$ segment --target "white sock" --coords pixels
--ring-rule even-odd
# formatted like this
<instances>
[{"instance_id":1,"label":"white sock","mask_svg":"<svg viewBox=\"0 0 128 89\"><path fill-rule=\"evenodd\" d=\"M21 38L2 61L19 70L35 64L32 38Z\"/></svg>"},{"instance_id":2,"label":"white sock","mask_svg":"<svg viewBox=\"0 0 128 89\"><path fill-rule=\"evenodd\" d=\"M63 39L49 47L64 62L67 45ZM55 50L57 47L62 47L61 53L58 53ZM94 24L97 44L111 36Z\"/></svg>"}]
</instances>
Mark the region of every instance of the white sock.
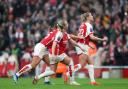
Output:
<instances>
[{"instance_id":1,"label":"white sock","mask_svg":"<svg viewBox=\"0 0 128 89\"><path fill-rule=\"evenodd\" d=\"M50 80L50 76L46 76L48 77L45 77L44 82L49 82Z\"/></svg>"},{"instance_id":2,"label":"white sock","mask_svg":"<svg viewBox=\"0 0 128 89\"><path fill-rule=\"evenodd\" d=\"M89 75L91 82L95 82L94 75L94 66L92 65L88 65L88 69Z\"/></svg>"},{"instance_id":3,"label":"white sock","mask_svg":"<svg viewBox=\"0 0 128 89\"><path fill-rule=\"evenodd\" d=\"M44 78L44 82L49 82L50 80L50 76L48 76ZM47 66L45 70L45 71L49 71L50 69L51 68Z\"/></svg>"},{"instance_id":4,"label":"white sock","mask_svg":"<svg viewBox=\"0 0 128 89\"><path fill-rule=\"evenodd\" d=\"M70 78L70 82L75 81L75 73L73 72L74 68L74 64L72 60L71 59L69 66L69 72Z\"/></svg>"},{"instance_id":5,"label":"white sock","mask_svg":"<svg viewBox=\"0 0 128 89\"><path fill-rule=\"evenodd\" d=\"M72 82L75 81L75 73L73 71L72 74L71 80Z\"/></svg>"},{"instance_id":6,"label":"white sock","mask_svg":"<svg viewBox=\"0 0 128 89\"><path fill-rule=\"evenodd\" d=\"M74 68L74 72L79 71L77 70L81 69L82 65L81 67L81 64L76 64Z\"/></svg>"},{"instance_id":7,"label":"white sock","mask_svg":"<svg viewBox=\"0 0 128 89\"><path fill-rule=\"evenodd\" d=\"M51 70L47 71L44 71L46 72L42 73L36 77L39 79L43 77L45 77L55 74L55 72Z\"/></svg>"},{"instance_id":8,"label":"white sock","mask_svg":"<svg viewBox=\"0 0 128 89\"><path fill-rule=\"evenodd\" d=\"M17 72L16 75L19 77L21 74Z\"/></svg>"},{"instance_id":9,"label":"white sock","mask_svg":"<svg viewBox=\"0 0 128 89\"><path fill-rule=\"evenodd\" d=\"M31 64L27 64L29 65L26 65L18 72L16 74L18 77L24 73L32 69L32 68Z\"/></svg>"},{"instance_id":10,"label":"white sock","mask_svg":"<svg viewBox=\"0 0 128 89\"><path fill-rule=\"evenodd\" d=\"M72 76L70 78L70 82L76 81L75 80L75 75L76 71L77 71L82 67L80 66L82 65L78 64L74 66L76 66L77 67L72 66L73 68L72 67L73 72L72 70Z\"/></svg>"}]
</instances>

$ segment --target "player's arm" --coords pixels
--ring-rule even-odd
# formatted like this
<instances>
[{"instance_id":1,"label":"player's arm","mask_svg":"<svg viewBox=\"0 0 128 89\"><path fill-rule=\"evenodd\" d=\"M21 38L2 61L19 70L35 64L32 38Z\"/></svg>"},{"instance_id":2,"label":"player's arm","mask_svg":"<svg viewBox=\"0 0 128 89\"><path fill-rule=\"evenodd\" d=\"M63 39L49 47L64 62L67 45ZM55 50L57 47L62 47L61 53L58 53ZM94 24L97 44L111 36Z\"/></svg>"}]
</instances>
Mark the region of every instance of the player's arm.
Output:
<instances>
[{"instance_id":1,"label":"player's arm","mask_svg":"<svg viewBox=\"0 0 128 89\"><path fill-rule=\"evenodd\" d=\"M58 31L53 42L52 47L52 54L54 57L56 48L57 45L60 41L62 37L62 33L59 31Z\"/></svg>"},{"instance_id":2,"label":"player's arm","mask_svg":"<svg viewBox=\"0 0 128 89\"><path fill-rule=\"evenodd\" d=\"M82 28L85 26L81 25L79 29L78 34L77 36L72 34L69 34L70 37L75 40L80 39L85 39L84 34L84 30L86 29Z\"/></svg>"},{"instance_id":3,"label":"player's arm","mask_svg":"<svg viewBox=\"0 0 128 89\"><path fill-rule=\"evenodd\" d=\"M74 41L74 40L70 38L69 41L74 45L78 47L83 51L85 51L81 46L76 43L76 41Z\"/></svg>"},{"instance_id":4,"label":"player's arm","mask_svg":"<svg viewBox=\"0 0 128 89\"><path fill-rule=\"evenodd\" d=\"M87 27L87 31L86 36L88 36L89 34L90 39L96 41L107 41L107 39L101 38L94 36L94 34L92 33L94 33L92 25L88 25Z\"/></svg>"},{"instance_id":5,"label":"player's arm","mask_svg":"<svg viewBox=\"0 0 128 89\"><path fill-rule=\"evenodd\" d=\"M57 42L55 40L52 45L52 55L54 56L55 55L55 51L57 44Z\"/></svg>"},{"instance_id":6,"label":"player's arm","mask_svg":"<svg viewBox=\"0 0 128 89\"><path fill-rule=\"evenodd\" d=\"M107 39L103 38L101 38L97 37L92 34L90 34L90 39L96 41L107 41Z\"/></svg>"},{"instance_id":7,"label":"player's arm","mask_svg":"<svg viewBox=\"0 0 128 89\"><path fill-rule=\"evenodd\" d=\"M75 36L77 35L70 34L70 37L73 39L84 39L86 38L81 35Z\"/></svg>"}]
</instances>

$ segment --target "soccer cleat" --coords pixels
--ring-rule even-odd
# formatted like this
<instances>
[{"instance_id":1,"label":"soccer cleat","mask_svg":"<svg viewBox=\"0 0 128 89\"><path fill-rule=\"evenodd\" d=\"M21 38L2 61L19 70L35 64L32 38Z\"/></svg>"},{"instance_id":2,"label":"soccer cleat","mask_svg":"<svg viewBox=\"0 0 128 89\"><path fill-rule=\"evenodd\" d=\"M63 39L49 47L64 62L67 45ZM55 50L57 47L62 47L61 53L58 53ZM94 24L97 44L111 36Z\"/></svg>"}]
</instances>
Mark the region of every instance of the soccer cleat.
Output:
<instances>
[{"instance_id":1,"label":"soccer cleat","mask_svg":"<svg viewBox=\"0 0 128 89\"><path fill-rule=\"evenodd\" d=\"M48 82L44 82L45 85L51 85L51 82L49 80Z\"/></svg>"},{"instance_id":2,"label":"soccer cleat","mask_svg":"<svg viewBox=\"0 0 128 89\"><path fill-rule=\"evenodd\" d=\"M64 84L68 84L68 80L69 82L68 77L67 73L65 73L63 74Z\"/></svg>"},{"instance_id":3,"label":"soccer cleat","mask_svg":"<svg viewBox=\"0 0 128 89\"><path fill-rule=\"evenodd\" d=\"M88 84L95 85L101 85L99 83L95 82L91 82Z\"/></svg>"},{"instance_id":4,"label":"soccer cleat","mask_svg":"<svg viewBox=\"0 0 128 89\"><path fill-rule=\"evenodd\" d=\"M16 84L18 81L18 77L15 73L13 76L13 79Z\"/></svg>"},{"instance_id":5,"label":"soccer cleat","mask_svg":"<svg viewBox=\"0 0 128 89\"><path fill-rule=\"evenodd\" d=\"M34 85L37 84L38 80L39 79L35 76L32 82Z\"/></svg>"},{"instance_id":6,"label":"soccer cleat","mask_svg":"<svg viewBox=\"0 0 128 89\"><path fill-rule=\"evenodd\" d=\"M70 85L81 85L75 81L71 81L73 82L70 82Z\"/></svg>"}]
</instances>

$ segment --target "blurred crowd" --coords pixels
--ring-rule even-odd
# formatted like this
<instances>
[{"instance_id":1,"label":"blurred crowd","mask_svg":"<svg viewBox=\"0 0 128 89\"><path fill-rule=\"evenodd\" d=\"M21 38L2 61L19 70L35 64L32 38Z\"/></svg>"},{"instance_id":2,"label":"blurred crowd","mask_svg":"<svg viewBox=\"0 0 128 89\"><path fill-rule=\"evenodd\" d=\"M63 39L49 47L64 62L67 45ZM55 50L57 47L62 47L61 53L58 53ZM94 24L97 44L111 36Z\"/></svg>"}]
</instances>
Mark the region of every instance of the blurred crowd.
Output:
<instances>
[{"instance_id":1,"label":"blurred crowd","mask_svg":"<svg viewBox=\"0 0 128 89\"><path fill-rule=\"evenodd\" d=\"M57 20L61 18L66 19L67 19L69 23L69 27L68 32L69 33L77 35L79 27L81 22L80 18L80 14L85 13L83 12L91 11L95 19L95 21L93 25L95 34L99 37L105 37L109 40L108 41L103 43L99 42L96 43L97 51L96 56L95 54L94 60L99 61L101 62L97 65L128 65L128 0L0 0L0 63L3 62L6 64L11 62L14 59L16 59L16 66L18 63L20 68L21 67L26 63L30 62L34 45L42 39L51 30L50 28L54 26ZM74 52L75 52L73 48L71 47L68 51L69 53Z\"/></svg>"}]
</instances>

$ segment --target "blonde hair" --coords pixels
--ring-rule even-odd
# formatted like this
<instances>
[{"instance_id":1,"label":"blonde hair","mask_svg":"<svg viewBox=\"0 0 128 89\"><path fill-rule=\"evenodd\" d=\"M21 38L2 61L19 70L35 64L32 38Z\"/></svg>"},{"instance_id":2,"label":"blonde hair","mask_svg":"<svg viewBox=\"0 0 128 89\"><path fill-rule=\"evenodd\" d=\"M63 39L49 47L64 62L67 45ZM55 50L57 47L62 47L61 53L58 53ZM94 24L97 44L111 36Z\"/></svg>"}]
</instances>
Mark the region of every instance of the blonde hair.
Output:
<instances>
[{"instance_id":1,"label":"blonde hair","mask_svg":"<svg viewBox=\"0 0 128 89\"><path fill-rule=\"evenodd\" d=\"M62 19L60 20L58 20L57 23L57 27L61 28L60 29L60 30L64 30L62 29L68 24L67 21L68 20Z\"/></svg>"},{"instance_id":2,"label":"blonde hair","mask_svg":"<svg viewBox=\"0 0 128 89\"><path fill-rule=\"evenodd\" d=\"M88 16L89 16L90 12L87 12L81 15L81 21L84 22L86 21Z\"/></svg>"}]
</instances>

